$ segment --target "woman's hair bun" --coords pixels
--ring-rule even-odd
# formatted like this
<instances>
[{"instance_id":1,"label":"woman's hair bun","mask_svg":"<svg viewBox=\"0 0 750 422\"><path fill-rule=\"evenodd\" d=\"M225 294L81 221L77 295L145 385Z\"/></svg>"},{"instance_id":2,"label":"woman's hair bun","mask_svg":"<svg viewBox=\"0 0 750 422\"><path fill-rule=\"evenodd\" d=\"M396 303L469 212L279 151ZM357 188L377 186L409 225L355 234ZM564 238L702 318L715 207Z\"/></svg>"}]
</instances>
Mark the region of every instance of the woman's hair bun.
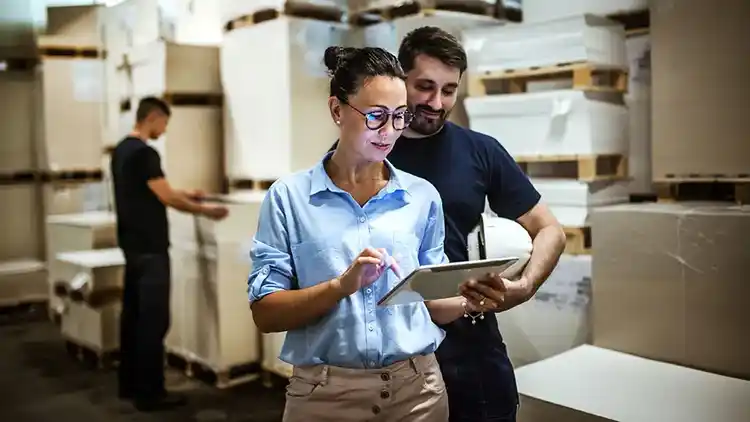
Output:
<instances>
[{"instance_id":1,"label":"woman's hair bun","mask_svg":"<svg viewBox=\"0 0 750 422\"><path fill-rule=\"evenodd\" d=\"M325 50L324 57L324 63L328 70L332 74L347 61L357 53L358 49L352 47L330 46Z\"/></svg>"}]
</instances>

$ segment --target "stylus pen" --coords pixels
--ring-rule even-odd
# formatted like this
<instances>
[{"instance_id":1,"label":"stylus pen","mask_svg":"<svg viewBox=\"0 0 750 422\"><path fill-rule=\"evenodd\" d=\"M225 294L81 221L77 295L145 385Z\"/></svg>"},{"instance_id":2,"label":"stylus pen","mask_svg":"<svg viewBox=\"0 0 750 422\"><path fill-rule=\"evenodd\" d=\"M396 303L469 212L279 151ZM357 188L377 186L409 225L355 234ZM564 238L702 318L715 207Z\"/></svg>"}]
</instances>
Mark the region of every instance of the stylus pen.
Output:
<instances>
[{"instance_id":1,"label":"stylus pen","mask_svg":"<svg viewBox=\"0 0 750 422\"><path fill-rule=\"evenodd\" d=\"M395 259L393 257L386 253L384 257L383 258L383 265L387 267L386 269L390 269L396 276L399 280L400 279L402 278L401 271L399 265Z\"/></svg>"}]
</instances>

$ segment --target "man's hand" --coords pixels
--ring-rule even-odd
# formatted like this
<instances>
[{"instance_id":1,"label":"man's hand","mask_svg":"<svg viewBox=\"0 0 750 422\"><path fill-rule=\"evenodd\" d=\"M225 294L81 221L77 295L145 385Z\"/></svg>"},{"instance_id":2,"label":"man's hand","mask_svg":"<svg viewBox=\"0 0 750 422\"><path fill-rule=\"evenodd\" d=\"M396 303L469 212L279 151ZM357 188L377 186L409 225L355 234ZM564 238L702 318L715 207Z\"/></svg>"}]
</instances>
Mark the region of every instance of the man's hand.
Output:
<instances>
[{"instance_id":1,"label":"man's hand","mask_svg":"<svg viewBox=\"0 0 750 422\"><path fill-rule=\"evenodd\" d=\"M206 204L208 205L203 205L202 214L208 218L216 221L224 219L228 214L228 210L226 207L217 205L210 205Z\"/></svg>"},{"instance_id":2,"label":"man's hand","mask_svg":"<svg viewBox=\"0 0 750 422\"><path fill-rule=\"evenodd\" d=\"M511 281L502 278L496 275L489 275L479 280L468 280L460 285L460 292L474 308L479 309L485 312L503 312L521 304L529 300L533 295L534 291L533 284L523 277L517 281Z\"/></svg>"},{"instance_id":3,"label":"man's hand","mask_svg":"<svg viewBox=\"0 0 750 422\"><path fill-rule=\"evenodd\" d=\"M190 199L195 201L199 201L205 198L206 194L202 190L196 189L194 190L188 190L184 191L184 194Z\"/></svg>"}]
</instances>

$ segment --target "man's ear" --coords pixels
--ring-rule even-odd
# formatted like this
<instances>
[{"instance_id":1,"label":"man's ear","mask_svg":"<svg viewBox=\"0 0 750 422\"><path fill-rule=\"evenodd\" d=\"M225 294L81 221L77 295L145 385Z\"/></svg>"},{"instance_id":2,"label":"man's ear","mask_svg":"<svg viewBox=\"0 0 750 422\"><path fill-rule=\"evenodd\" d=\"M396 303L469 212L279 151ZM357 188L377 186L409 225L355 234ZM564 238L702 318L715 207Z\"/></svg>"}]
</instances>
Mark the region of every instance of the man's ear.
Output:
<instances>
[{"instance_id":1,"label":"man's ear","mask_svg":"<svg viewBox=\"0 0 750 422\"><path fill-rule=\"evenodd\" d=\"M341 103L339 99L334 96L330 96L328 101L330 113L332 118L334 122L338 125L340 124L341 116Z\"/></svg>"}]
</instances>

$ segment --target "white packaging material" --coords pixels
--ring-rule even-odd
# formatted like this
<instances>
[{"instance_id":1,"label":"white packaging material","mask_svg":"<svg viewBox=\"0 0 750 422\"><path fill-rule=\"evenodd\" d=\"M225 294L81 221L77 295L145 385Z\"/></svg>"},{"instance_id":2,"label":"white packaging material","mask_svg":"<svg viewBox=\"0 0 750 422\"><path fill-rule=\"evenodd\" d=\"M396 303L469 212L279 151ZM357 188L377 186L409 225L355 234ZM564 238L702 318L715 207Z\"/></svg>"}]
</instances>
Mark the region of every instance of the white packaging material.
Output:
<instances>
[{"instance_id":1,"label":"white packaging material","mask_svg":"<svg viewBox=\"0 0 750 422\"><path fill-rule=\"evenodd\" d=\"M525 22L542 22L570 16L578 15L588 13L602 16L619 13L648 10L649 6L648 0L571 0L560 1L540 0L523 0L522 4L523 18Z\"/></svg>"},{"instance_id":2,"label":"white packaging material","mask_svg":"<svg viewBox=\"0 0 750 422\"><path fill-rule=\"evenodd\" d=\"M563 63L583 62L627 68L625 48L625 32L623 26L616 22L590 15L583 15L539 23L509 24L495 28L482 28L464 31L463 43L467 52L470 72L487 72L543 66L552 66Z\"/></svg>"},{"instance_id":3,"label":"white packaging material","mask_svg":"<svg viewBox=\"0 0 750 422\"><path fill-rule=\"evenodd\" d=\"M628 147L627 129L628 117L627 108L623 105L607 101L600 101L598 95L575 90L562 90L557 91L478 97L469 97L464 101L470 121L471 129L495 137L513 156L519 156L589 154L616 154L627 153Z\"/></svg>"}]
</instances>

